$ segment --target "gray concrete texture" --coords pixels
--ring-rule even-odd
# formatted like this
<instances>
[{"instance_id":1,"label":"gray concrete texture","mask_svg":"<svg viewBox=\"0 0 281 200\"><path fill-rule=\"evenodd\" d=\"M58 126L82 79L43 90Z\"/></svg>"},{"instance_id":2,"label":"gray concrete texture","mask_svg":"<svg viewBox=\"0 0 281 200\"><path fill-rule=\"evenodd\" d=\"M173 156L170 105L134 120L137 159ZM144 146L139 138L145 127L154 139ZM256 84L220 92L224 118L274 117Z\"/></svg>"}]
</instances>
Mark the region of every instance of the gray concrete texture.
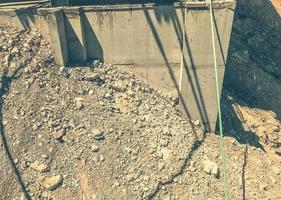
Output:
<instances>
[{"instance_id":1,"label":"gray concrete texture","mask_svg":"<svg viewBox=\"0 0 281 200\"><path fill-rule=\"evenodd\" d=\"M187 2L186 4L176 3L168 5L143 4L96 6L62 8L64 15L56 14L61 20L56 20L56 24L50 27L50 18L44 17L55 10L51 8L42 8L33 19L31 25L43 31L43 35L52 41L57 63L65 66L69 58L69 62L85 61L89 59L100 59L108 63L125 65L124 69L130 70L140 77L145 79L160 89L167 91L177 90L181 98L181 105L188 118L198 119L206 124L207 129L214 130L217 113L214 67L211 37L210 15L207 2ZM235 1L226 1L224 2L214 2L215 30L217 61L219 68L219 85L222 86L225 65L230 37L235 6ZM182 71L181 69L182 51L184 56ZM53 31L57 32L55 37ZM68 49L66 54L64 48ZM49 24L47 29L45 24Z\"/></svg>"}]
</instances>

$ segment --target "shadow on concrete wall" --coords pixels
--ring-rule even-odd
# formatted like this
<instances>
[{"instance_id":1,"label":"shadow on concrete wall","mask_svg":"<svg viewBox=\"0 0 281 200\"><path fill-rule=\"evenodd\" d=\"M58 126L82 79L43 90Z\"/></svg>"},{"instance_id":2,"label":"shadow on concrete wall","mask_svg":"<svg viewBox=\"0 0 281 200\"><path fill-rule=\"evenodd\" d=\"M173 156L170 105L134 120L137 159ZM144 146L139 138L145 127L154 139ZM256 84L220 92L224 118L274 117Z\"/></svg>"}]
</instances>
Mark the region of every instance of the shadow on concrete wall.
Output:
<instances>
[{"instance_id":1,"label":"shadow on concrete wall","mask_svg":"<svg viewBox=\"0 0 281 200\"><path fill-rule=\"evenodd\" d=\"M34 23L35 22L35 18L34 14L30 13L32 14L26 14L28 13L22 14L23 13L19 10L14 11L16 12L16 16L20 22L22 27L23 27L24 30L29 30L31 29L30 24L30 22Z\"/></svg>"},{"instance_id":2,"label":"shadow on concrete wall","mask_svg":"<svg viewBox=\"0 0 281 200\"><path fill-rule=\"evenodd\" d=\"M68 50L69 57L72 62L80 62L83 57L84 46L83 45L72 26L68 18L69 17L64 17L65 27L67 40ZM74 50L75 48L75 52Z\"/></svg>"},{"instance_id":3,"label":"shadow on concrete wall","mask_svg":"<svg viewBox=\"0 0 281 200\"><path fill-rule=\"evenodd\" d=\"M176 12L176 10L173 6L169 6L164 9L160 7L154 8L154 13L159 23L162 23L162 21L171 22L176 33L179 44L181 51L185 51L184 50L183 42L186 46L188 56L191 62L191 66L188 68L185 55L183 61L184 72L186 72L189 80L194 80L187 83L181 83L184 84L190 84L201 118L205 121L209 121L202 93L199 82L198 77L193 60L192 51L191 53L190 47L188 43L187 34L183 34L183 31L181 27L186 27L181 24ZM180 101L182 103L184 111L186 114L188 119L191 119L191 115L188 106L188 102L185 101L181 93L179 84L177 83L177 79L174 73L171 65L165 52L165 50L162 44L161 39L152 20L148 9L145 4L142 4L143 11L152 33L165 63L167 68L168 68L171 80L173 81L179 95ZM182 16L184 19L184 8L182 5ZM206 124L206 130L210 130L209 124ZM182 36L185 35L185 38ZM198 91L198 96L197 94Z\"/></svg>"},{"instance_id":4,"label":"shadow on concrete wall","mask_svg":"<svg viewBox=\"0 0 281 200\"><path fill-rule=\"evenodd\" d=\"M28 8L16 9L15 10L16 17L17 17L21 25L24 30L31 30L31 26L30 23L31 23L35 24L36 20L36 9L45 7L48 5L46 4L39 4L41 3L33 5L32 6L28 6Z\"/></svg>"},{"instance_id":5,"label":"shadow on concrete wall","mask_svg":"<svg viewBox=\"0 0 281 200\"><path fill-rule=\"evenodd\" d=\"M85 36L87 39L87 57L90 59L99 59L104 62L103 51L102 47L89 21L87 16L84 13L84 20Z\"/></svg>"}]
</instances>

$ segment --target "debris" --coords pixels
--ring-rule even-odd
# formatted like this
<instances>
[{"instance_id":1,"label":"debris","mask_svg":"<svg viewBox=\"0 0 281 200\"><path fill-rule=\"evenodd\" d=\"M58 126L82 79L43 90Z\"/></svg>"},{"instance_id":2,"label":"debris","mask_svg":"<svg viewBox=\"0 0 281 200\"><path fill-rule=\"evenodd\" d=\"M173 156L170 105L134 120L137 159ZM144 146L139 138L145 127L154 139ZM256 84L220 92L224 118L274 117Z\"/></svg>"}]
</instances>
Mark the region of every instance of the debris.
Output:
<instances>
[{"instance_id":1,"label":"debris","mask_svg":"<svg viewBox=\"0 0 281 200\"><path fill-rule=\"evenodd\" d=\"M30 167L35 170L41 173L42 173L46 172L50 170L48 165L44 163L40 163L39 161L35 161L35 162L30 164Z\"/></svg>"},{"instance_id":2,"label":"debris","mask_svg":"<svg viewBox=\"0 0 281 200\"><path fill-rule=\"evenodd\" d=\"M204 160L206 161L203 161L204 166L203 170L208 174L212 174L213 175L217 178L219 178L219 168L217 164L216 163L209 160Z\"/></svg>"},{"instance_id":3,"label":"debris","mask_svg":"<svg viewBox=\"0 0 281 200\"><path fill-rule=\"evenodd\" d=\"M48 190L54 190L58 188L62 183L63 181L63 177L60 175L55 175L57 176L47 177L43 177L39 179L40 184L45 188Z\"/></svg>"},{"instance_id":4,"label":"debris","mask_svg":"<svg viewBox=\"0 0 281 200\"><path fill-rule=\"evenodd\" d=\"M98 152L99 151L99 147L95 145L94 146L93 144L91 148L93 152Z\"/></svg>"},{"instance_id":5,"label":"debris","mask_svg":"<svg viewBox=\"0 0 281 200\"><path fill-rule=\"evenodd\" d=\"M93 128L91 132L93 136L94 139L97 140L103 140L104 139L104 135L103 131L99 130L101 129Z\"/></svg>"}]
</instances>

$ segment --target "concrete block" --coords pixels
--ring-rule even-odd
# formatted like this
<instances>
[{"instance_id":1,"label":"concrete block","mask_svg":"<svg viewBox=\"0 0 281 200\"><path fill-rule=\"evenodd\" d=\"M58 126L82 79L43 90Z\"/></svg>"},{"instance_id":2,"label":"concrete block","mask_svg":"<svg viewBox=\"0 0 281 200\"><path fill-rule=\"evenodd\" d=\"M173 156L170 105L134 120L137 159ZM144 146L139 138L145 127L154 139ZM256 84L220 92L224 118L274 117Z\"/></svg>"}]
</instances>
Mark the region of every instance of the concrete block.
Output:
<instances>
[{"instance_id":1,"label":"concrete block","mask_svg":"<svg viewBox=\"0 0 281 200\"><path fill-rule=\"evenodd\" d=\"M65 27L63 11L59 9L50 9L48 12L47 18L48 22L50 35L51 36L52 50L53 48L56 63L61 66L66 66L68 63L69 59L68 50L68 46L66 38Z\"/></svg>"},{"instance_id":2,"label":"concrete block","mask_svg":"<svg viewBox=\"0 0 281 200\"><path fill-rule=\"evenodd\" d=\"M84 18L83 11L81 8L73 7L69 7L64 9L65 19L65 23L67 40L69 53L69 57L71 61L77 61L82 62L87 61L87 48L85 36L84 22Z\"/></svg>"}]
</instances>

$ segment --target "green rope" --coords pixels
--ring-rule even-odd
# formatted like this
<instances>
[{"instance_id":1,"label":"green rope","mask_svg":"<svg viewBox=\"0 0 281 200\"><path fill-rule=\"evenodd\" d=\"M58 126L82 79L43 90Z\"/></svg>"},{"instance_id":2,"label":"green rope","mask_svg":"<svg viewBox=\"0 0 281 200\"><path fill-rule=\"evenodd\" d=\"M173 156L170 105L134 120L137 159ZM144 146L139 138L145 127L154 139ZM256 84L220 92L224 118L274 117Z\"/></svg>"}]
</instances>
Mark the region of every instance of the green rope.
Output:
<instances>
[{"instance_id":1,"label":"green rope","mask_svg":"<svg viewBox=\"0 0 281 200\"><path fill-rule=\"evenodd\" d=\"M216 90L217 98L218 114L219 126L221 149L221 153L223 169L224 181L224 190L225 200L228 200L228 193L227 176L227 172L225 156L224 143L224 138L222 124L222 118L220 100L220 94L218 76L218 72L217 67L215 43L214 28L214 21L213 12L212 3L210 0L210 14L211 24L212 42L213 49L214 67L215 72Z\"/></svg>"}]
</instances>

